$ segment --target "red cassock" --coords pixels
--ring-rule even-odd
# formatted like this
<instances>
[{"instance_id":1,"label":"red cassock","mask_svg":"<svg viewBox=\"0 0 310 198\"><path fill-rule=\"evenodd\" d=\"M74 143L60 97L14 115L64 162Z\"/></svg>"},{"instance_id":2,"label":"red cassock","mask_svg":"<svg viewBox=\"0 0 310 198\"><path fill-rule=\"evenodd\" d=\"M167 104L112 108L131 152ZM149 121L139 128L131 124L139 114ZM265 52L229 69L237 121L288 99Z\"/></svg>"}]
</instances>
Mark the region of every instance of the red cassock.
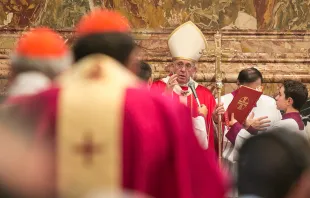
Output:
<instances>
[{"instance_id":1,"label":"red cassock","mask_svg":"<svg viewBox=\"0 0 310 198\"><path fill-rule=\"evenodd\" d=\"M115 111L110 112L110 108L107 104L115 105L109 98L112 92L105 93L108 103L103 103L103 118L96 110L102 107L96 106L97 96L102 92L93 92L81 84L73 95L72 91L66 104L66 93L74 86L69 82L70 86L54 86L34 96L11 98L6 102L19 107L18 116L27 116L35 130L36 140L52 142L55 153L55 171L57 188L61 190L62 195L66 195L66 190L73 188L79 195L83 195L92 188L111 186L144 193L152 197L165 198L207 198L205 197L220 198L224 197L226 188L223 176L218 167L214 153L208 150L204 151L200 146L194 134L190 113L185 106L142 88L124 88L124 93L121 98L121 102L114 101L120 110L115 116L117 130L101 130L99 126L111 125ZM84 153L95 153L92 158L88 155L85 159L74 150L71 144L80 141L82 136L87 142L102 143L102 148L93 149L89 143ZM103 65L118 66L115 62L103 59ZM210 100L203 95L197 90L202 102ZM89 130L85 137L83 128ZM71 130L64 130L66 126ZM84 178L88 182L83 182ZM109 91L106 87L104 90ZM67 121L70 125L66 125Z\"/></svg>"},{"instance_id":2,"label":"red cassock","mask_svg":"<svg viewBox=\"0 0 310 198\"><path fill-rule=\"evenodd\" d=\"M214 129L212 121L212 113L214 110L216 103L215 99L210 90L196 83L195 82L196 92L200 102L200 104L205 104L208 110L208 114L205 120L207 129L206 129L208 136L209 145L208 148L210 150L215 151L214 140ZM174 88L172 98L183 103L188 107L190 108L192 118L193 117L197 117L198 115L198 106L196 101L193 95L190 90L187 86L179 86ZM154 82L151 89L156 92L164 93L166 86L167 77L161 80L157 81ZM185 93L183 97L182 93ZM180 90L177 89L179 88Z\"/></svg>"}]
</instances>

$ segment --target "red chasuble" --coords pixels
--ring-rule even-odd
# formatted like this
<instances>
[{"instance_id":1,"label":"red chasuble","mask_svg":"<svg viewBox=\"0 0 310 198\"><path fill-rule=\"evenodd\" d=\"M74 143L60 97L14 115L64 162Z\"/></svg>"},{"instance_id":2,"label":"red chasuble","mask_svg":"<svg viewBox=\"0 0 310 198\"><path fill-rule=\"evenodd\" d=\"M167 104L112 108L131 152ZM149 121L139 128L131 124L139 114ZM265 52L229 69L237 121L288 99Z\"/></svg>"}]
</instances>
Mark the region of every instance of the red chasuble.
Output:
<instances>
[{"instance_id":1,"label":"red chasuble","mask_svg":"<svg viewBox=\"0 0 310 198\"><path fill-rule=\"evenodd\" d=\"M60 84L34 96L16 99L11 98L7 103L18 105L21 113L30 117L36 131L36 137L38 141L53 139L53 146L56 152L55 165L56 185L59 194L65 197L82 197L91 190L103 188L107 190L125 189L143 193L155 198L203 198L207 197L218 198L224 197L225 191L225 186L222 175L217 165L215 157L212 152L202 150L194 134L190 114L187 108L180 104L166 99L145 89L139 89L132 85L137 83L130 73L110 58L100 56L83 60L74 67L77 71L62 80ZM90 75L86 71L78 71L85 67L90 68L97 64L102 70L102 79L83 79ZM115 78L115 74L123 79Z\"/></svg>"},{"instance_id":2,"label":"red chasuble","mask_svg":"<svg viewBox=\"0 0 310 198\"><path fill-rule=\"evenodd\" d=\"M215 99L210 90L196 83L196 90L200 103L206 105L208 112L207 118L205 119L207 128L206 130L208 134L207 134L209 138L208 141L209 141L208 148L214 152L215 151L214 142L214 130L212 122L212 113L214 110L216 103ZM177 89L174 89L172 98L183 103L188 107L190 108L192 118L193 117L197 117L198 115L198 106L196 101L193 95L188 87L183 86L179 87L184 91L186 95L185 94L186 99L184 100L184 96L180 94L179 94ZM166 87L166 83L165 80L160 80L155 82L154 82L151 89L156 92L162 93L164 92ZM186 102L181 101L183 100Z\"/></svg>"}]
</instances>

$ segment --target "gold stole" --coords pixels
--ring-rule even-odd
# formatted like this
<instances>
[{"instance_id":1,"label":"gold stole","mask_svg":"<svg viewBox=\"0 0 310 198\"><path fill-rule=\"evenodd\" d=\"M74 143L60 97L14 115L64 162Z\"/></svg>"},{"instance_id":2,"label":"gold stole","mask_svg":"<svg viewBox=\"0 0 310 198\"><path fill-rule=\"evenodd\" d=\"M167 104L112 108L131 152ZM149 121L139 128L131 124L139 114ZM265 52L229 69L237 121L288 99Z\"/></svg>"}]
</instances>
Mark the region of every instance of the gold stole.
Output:
<instances>
[{"instance_id":1,"label":"gold stole","mask_svg":"<svg viewBox=\"0 0 310 198\"><path fill-rule=\"evenodd\" d=\"M57 182L58 194L60 197L73 198L83 197L92 190L104 189L108 191L115 191L121 188L122 158L121 152L122 146L122 130L124 95L127 87L135 85L137 81L136 77L116 61L106 56L100 55L95 55L83 59L73 66L73 70L64 74L59 81L61 88L59 95L58 102L57 135Z\"/></svg>"}]
</instances>

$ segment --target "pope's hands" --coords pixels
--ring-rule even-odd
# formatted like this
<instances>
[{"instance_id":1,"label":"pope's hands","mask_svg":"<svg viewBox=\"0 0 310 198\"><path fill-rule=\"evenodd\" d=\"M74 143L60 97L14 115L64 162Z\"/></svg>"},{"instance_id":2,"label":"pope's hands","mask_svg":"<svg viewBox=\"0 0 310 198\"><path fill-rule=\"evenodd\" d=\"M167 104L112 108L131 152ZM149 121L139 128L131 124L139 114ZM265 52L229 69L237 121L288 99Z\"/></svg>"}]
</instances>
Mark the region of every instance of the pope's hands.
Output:
<instances>
[{"instance_id":1,"label":"pope's hands","mask_svg":"<svg viewBox=\"0 0 310 198\"><path fill-rule=\"evenodd\" d=\"M172 93L174 86L178 84L177 79L177 74L175 74L171 76L166 84L166 86L165 93L170 94Z\"/></svg>"}]
</instances>

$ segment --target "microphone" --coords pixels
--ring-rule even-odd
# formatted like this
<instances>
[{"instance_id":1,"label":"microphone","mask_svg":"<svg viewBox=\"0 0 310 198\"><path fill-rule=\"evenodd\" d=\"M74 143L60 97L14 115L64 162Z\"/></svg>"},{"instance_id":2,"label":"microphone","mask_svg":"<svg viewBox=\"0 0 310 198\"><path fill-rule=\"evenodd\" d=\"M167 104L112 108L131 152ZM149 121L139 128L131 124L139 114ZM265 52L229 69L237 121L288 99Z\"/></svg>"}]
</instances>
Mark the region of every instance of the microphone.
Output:
<instances>
[{"instance_id":1,"label":"microphone","mask_svg":"<svg viewBox=\"0 0 310 198\"><path fill-rule=\"evenodd\" d=\"M194 96L199 107L201 106L199 100L195 89L195 85L194 82L190 81L188 84L188 86L191 90L194 95Z\"/></svg>"}]
</instances>

